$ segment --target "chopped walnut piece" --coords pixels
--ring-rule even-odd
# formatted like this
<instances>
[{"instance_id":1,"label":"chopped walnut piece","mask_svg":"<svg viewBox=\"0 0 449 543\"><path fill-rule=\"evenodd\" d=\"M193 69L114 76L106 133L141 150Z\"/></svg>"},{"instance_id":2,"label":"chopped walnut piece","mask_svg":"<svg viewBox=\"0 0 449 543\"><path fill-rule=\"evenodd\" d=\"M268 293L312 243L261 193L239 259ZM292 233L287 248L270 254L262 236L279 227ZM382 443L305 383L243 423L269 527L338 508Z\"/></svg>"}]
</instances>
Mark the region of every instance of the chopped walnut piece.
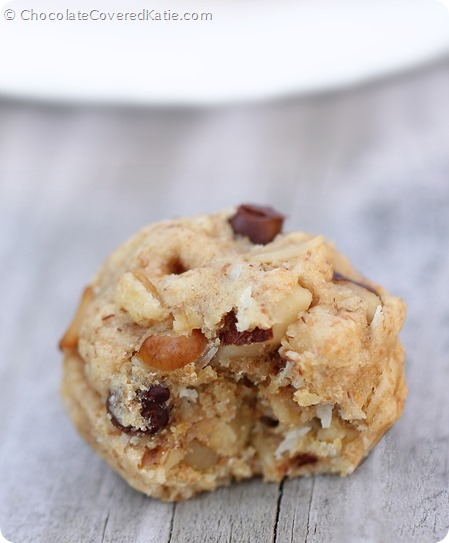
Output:
<instances>
[{"instance_id":1,"label":"chopped walnut piece","mask_svg":"<svg viewBox=\"0 0 449 543\"><path fill-rule=\"evenodd\" d=\"M191 334L186 336L149 336L142 344L138 352L136 353L138 357L146 366L164 371L172 371L183 367L199 358L205 349L207 344L207 340L200 330L193 330Z\"/></svg>"},{"instance_id":2,"label":"chopped walnut piece","mask_svg":"<svg viewBox=\"0 0 449 543\"><path fill-rule=\"evenodd\" d=\"M213 466L217 463L218 459L217 453L213 451L208 447L202 444L197 440L193 440L190 444L188 452L184 458L184 463L196 470L205 470Z\"/></svg>"},{"instance_id":3,"label":"chopped walnut piece","mask_svg":"<svg viewBox=\"0 0 449 543\"><path fill-rule=\"evenodd\" d=\"M59 347L62 351L67 352L75 351L78 346L79 333L82 322L88 307L94 298L94 290L89 286L84 289L78 308L75 315L68 329L59 343Z\"/></svg>"},{"instance_id":4,"label":"chopped walnut piece","mask_svg":"<svg viewBox=\"0 0 449 543\"><path fill-rule=\"evenodd\" d=\"M150 321L160 321L164 319L168 316L168 310L163 306L156 288L146 276L142 272L138 271L134 273L126 272L120 279L117 285L115 293L115 301L118 306L126 311L134 322L143 326L147 325Z\"/></svg>"},{"instance_id":5,"label":"chopped walnut piece","mask_svg":"<svg viewBox=\"0 0 449 543\"><path fill-rule=\"evenodd\" d=\"M295 288L291 289L285 297L274 305L271 311L276 323L273 326L273 340L279 344L285 334L288 327L298 319L298 315L309 308L312 301L312 295L310 291L298 285Z\"/></svg>"},{"instance_id":6,"label":"chopped walnut piece","mask_svg":"<svg viewBox=\"0 0 449 543\"><path fill-rule=\"evenodd\" d=\"M146 290L152 294L160 303L162 301L161 300L158 292L155 286L142 271L138 270L138 271L133 272L134 277L144 286Z\"/></svg>"},{"instance_id":7,"label":"chopped walnut piece","mask_svg":"<svg viewBox=\"0 0 449 543\"><path fill-rule=\"evenodd\" d=\"M163 451L162 447L158 446L152 449L146 448L142 456L141 461L138 467L141 469L156 468L160 463L163 455Z\"/></svg>"}]
</instances>

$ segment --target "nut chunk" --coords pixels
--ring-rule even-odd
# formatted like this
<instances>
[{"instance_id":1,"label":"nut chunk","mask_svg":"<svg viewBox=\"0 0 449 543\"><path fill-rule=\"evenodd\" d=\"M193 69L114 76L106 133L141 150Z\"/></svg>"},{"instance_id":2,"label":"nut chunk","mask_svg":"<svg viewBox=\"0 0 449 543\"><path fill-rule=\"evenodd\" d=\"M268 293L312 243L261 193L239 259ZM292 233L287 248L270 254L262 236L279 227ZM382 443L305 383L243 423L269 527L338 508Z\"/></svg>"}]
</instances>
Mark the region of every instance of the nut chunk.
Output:
<instances>
[{"instance_id":1,"label":"nut chunk","mask_svg":"<svg viewBox=\"0 0 449 543\"><path fill-rule=\"evenodd\" d=\"M209 215L165 221L146 227L116 250L105 262L85 292L77 316L61 344L64 350L63 399L72 420L89 443L131 486L147 495L167 501L183 500L245 478L262 476L265 481L281 482L285 477L322 474L350 475L401 414L406 394L403 366L405 356L398 337L405 315L405 303L362 275L321 235L282 232L284 216L270 208L246 204Z\"/></svg>"},{"instance_id":2,"label":"nut chunk","mask_svg":"<svg viewBox=\"0 0 449 543\"><path fill-rule=\"evenodd\" d=\"M141 273L128 273L123 275L117 286L115 294L115 301L117 305L125 310L130 316L133 321L144 326L151 321L157 321L162 320L167 317L168 313L161 303L156 289L152 283Z\"/></svg>"},{"instance_id":3,"label":"nut chunk","mask_svg":"<svg viewBox=\"0 0 449 543\"><path fill-rule=\"evenodd\" d=\"M198 330L194 330L189 336L149 336L142 344L137 354L147 367L156 368L162 371L172 371L181 368L197 359L203 352L207 343L205 336Z\"/></svg>"},{"instance_id":4,"label":"nut chunk","mask_svg":"<svg viewBox=\"0 0 449 543\"><path fill-rule=\"evenodd\" d=\"M80 329L83 320L88 307L94 298L94 293L92 287L86 287L83 292L81 300L71 324L62 338L59 343L59 346L62 351L67 352L73 351L77 349Z\"/></svg>"}]
</instances>

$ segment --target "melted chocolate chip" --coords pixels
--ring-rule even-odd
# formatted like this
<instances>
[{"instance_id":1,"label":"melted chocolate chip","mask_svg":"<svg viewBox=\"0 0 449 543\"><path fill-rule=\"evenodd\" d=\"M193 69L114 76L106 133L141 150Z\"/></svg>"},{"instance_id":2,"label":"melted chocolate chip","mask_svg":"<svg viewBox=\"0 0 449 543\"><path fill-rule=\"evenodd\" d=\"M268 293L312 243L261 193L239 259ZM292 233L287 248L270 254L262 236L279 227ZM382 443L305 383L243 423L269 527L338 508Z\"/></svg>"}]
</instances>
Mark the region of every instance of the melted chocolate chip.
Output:
<instances>
[{"instance_id":1,"label":"melted chocolate chip","mask_svg":"<svg viewBox=\"0 0 449 543\"><path fill-rule=\"evenodd\" d=\"M235 234L246 236L254 243L261 244L266 244L272 241L281 231L285 217L270 207L266 207L247 204L243 204L239 206L235 215L228 220Z\"/></svg>"},{"instance_id":2,"label":"melted chocolate chip","mask_svg":"<svg viewBox=\"0 0 449 543\"><path fill-rule=\"evenodd\" d=\"M158 404L161 404L167 401L170 397L170 390L166 387L160 384L151 386L148 390L144 391L139 391L138 396L143 406L145 402L152 401Z\"/></svg>"},{"instance_id":3,"label":"melted chocolate chip","mask_svg":"<svg viewBox=\"0 0 449 543\"><path fill-rule=\"evenodd\" d=\"M243 376L240 382L246 387L249 388L253 388L256 386L255 383L250 380L247 376Z\"/></svg>"},{"instance_id":4,"label":"melted chocolate chip","mask_svg":"<svg viewBox=\"0 0 449 543\"><path fill-rule=\"evenodd\" d=\"M123 432L132 435L150 435L156 433L166 427L169 421L169 407L163 403L170 398L170 390L162 385L155 385L146 391L139 391L137 397L140 403L140 412L145 424L145 429L133 427L132 425L125 426L121 424L114 412L117 402L117 398L115 394L111 393L109 394L106 405L112 424Z\"/></svg>"},{"instance_id":5,"label":"melted chocolate chip","mask_svg":"<svg viewBox=\"0 0 449 543\"><path fill-rule=\"evenodd\" d=\"M225 317L223 326L219 334L219 338L222 345L237 345L239 346L268 341L273 338L273 334L272 329L265 330L257 327L250 331L248 330L239 332L236 327L236 321L237 321L235 313L231 310Z\"/></svg>"},{"instance_id":6,"label":"melted chocolate chip","mask_svg":"<svg viewBox=\"0 0 449 543\"><path fill-rule=\"evenodd\" d=\"M295 466L297 468L307 465L313 465L317 463L318 462L318 458L314 455L310 453L299 453L292 458L291 461Z\"/></svg>"},{"instance_id":7,"label":"melted chocolate chip","mask_svg":"<svg viewBox=\"0 0 449 543\"><path fill-rule=\"evenodd\" d=\"M112 424L116 427L123 432L133 435L140 433L137 429L130 426L125 426L120 423L116 417L114 413L114 409L116 398L114 394L110 393L107 400L106 405L107 411L109 415Z\"/></svg>"},{"instance_id":8,"label":"melted chocolate chip","mask_svg":"<svg viewBox=\"0 0 449 543\"><path fill-rule=\"evenodd\" d=\"M123 432L132 435L140 435L141 432L131 426L124 426L119 423L117 419L108 408L108 411L110 418L112 424L117 428Z\"/></svg>"},{"instance_id":9,"label":"melted chocolate chip","mask_svg":"<svg viewBox=\"0 0 449 543\"><path fill-rule=\"evenodd\" d=\"M152 434L156 433L166 427L169 421L169 410L167 406L158 404L152 401L149 401L142 405L141 414L144 419L147 428L144 433L147 434Z\"/></svg>"},{"instance_id":10,"label":"melted chocolate chip","mask_svg":"<svg viewBox=\"0 0 449 543\"><path fill-rule=\"evenodd\" d=\"M367 290L380 297L380 296L376 290L368 285L356 280L354 280L334 271L333 274L333 281L347 281L357 285Z\"/></svg>"},{"instance_id":11,"label":"melted chocolate chip","mask_svg":"<svg viewBox=\"0 0 449 543\"><path fill-rule=\"evenodd\" d=\"M262 423L269 427L273 428L278 426L279 425L279 421L267 416L262 416L260 419Z\"/></svg>"}]
</instances>

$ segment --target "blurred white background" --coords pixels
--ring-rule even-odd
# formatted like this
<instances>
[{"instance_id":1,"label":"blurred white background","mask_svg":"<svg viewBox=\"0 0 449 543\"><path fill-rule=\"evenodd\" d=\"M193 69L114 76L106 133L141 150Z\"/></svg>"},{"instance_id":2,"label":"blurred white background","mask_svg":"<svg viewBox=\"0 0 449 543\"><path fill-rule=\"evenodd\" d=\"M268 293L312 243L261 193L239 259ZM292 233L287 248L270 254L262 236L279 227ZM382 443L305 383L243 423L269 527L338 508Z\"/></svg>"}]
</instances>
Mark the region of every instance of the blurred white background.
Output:
<instances>
[{"instance_id":1,"label":"blurred white background","mask_svg":"<svg viewBox=\"0 0 449 543\"><path fill-rule=\"evenodd\" d=\"M217 104L338 88L404 70L441 57L449 51L449 12L443 0L281 0L274 3L270 0L154 0L150 3L137 0L82 0L75 2L56 0L16 0L5 3L0 20L0 93L24 97L104 103L175 104ZM152 20L158 14L197 14L199 21ZM115 16L118 12L133 12L145 16L146 20L118 21ZM79 13L86 13L86 20L80 20ZM51 15L62 20L50 21ZM69 12L75 20L67 20Z\"/></svg>"}]
</instances>

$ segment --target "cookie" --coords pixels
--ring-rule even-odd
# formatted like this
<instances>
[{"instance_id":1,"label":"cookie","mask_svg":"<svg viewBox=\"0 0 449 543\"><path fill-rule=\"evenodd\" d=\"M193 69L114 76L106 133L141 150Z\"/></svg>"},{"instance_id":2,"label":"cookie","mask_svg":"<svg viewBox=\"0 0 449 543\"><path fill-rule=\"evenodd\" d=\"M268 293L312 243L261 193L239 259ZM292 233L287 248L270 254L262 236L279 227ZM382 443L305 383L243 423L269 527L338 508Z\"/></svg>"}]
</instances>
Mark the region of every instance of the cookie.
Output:
<instances>
[{"instance_id":1,"label":"cookie","mask_svg":"<svg viewBox=\"0 0 449 543\"><path fill-rule=\"evenodd\" d=\"M322 237L301 232L282 233L284 217L270 208L244 205L210 215L160 222L142 230L109 257L84 292L76 316L59 345L64 353L62 395L65 407L82 436L131 486L149 495L167 501L181 500L238 480L260 475L267 481L280 481L285 477L331 473L345 476L351 473L401 414L406 394L403 366L405 354L397 338L405 317L405 303L356 272L346 258Z\"/></svg>"}]
</instances>

